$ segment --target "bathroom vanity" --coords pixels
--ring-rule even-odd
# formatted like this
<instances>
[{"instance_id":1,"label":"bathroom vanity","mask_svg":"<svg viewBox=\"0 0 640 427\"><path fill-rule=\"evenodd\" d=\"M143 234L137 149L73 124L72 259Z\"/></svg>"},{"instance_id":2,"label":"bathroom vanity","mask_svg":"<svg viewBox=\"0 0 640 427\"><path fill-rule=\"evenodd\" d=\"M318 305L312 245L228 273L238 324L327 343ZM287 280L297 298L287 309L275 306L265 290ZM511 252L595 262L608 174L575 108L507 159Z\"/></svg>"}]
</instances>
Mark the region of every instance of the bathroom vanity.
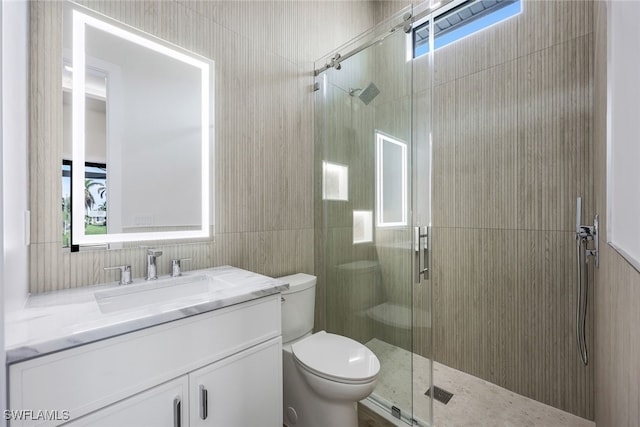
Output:
<instances>
[{"instance_id":1,"label":"bathroom vanity","mask_svg":"<svg viewBox=\"0 0 640 427\"><path fill-rule=\"evenodd\" d=\"M178 279L159 280L155 283L140 282L125 286L98 286L35 296L30 299L25 310L8 324L10 345L7 351L9 387L9 411L32 411L20 414L23 419L10 421L11 426L54 425L85 426L190 426L259 427L282 426L281 291L288 288L287 283L233 267L220 267L193 272ZM181 296L171 297L177 289Z\"/></svg>"}]
</instances>

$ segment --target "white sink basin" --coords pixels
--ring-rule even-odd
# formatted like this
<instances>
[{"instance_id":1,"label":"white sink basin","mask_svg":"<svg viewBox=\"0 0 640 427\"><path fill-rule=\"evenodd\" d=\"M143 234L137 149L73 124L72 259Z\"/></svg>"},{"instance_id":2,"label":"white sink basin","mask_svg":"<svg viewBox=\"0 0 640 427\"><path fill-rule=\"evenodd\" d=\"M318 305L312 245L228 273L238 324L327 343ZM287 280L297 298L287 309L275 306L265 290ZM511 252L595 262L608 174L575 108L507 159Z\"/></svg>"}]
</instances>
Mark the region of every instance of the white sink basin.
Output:
<instances>
[{"instance_id":1,"label":"white sink basin","mask_svg":"<svg viewBox=\"0 0 640 427\"><path fill-rule=\"evenodd\" d=\"M125 285L112 289L96 292L95 298L102 313L110 313L138 308L151 305L159 305L166 303L204 299L206 295L233 286L231 282L219 280L207 275L194 275L168 279L151 281L139 284Z\"/></svg>"}]
</instances>

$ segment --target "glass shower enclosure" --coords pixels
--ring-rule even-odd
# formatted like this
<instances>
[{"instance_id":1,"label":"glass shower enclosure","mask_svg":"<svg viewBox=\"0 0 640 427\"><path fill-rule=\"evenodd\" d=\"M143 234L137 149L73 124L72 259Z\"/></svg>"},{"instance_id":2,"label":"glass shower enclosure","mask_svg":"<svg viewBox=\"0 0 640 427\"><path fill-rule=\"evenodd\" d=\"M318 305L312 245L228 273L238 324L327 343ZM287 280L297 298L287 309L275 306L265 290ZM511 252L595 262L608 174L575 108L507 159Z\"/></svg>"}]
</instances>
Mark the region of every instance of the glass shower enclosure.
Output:
<instances>
[{"instance_id":1,"label":"glass shower enclosure","mask_svg":"<svg viewBox=\"0 0 640 427\"><path fill-rule=\"evenodd\" d=\"M466 416L508 416L507 401L475 413L462 403L458 375L483 386L491 385L587 419L593 418L593 365L584 365L576 350L576 327L583 323L575 311L584 297L578 284L576 245L577 216L594 218L592 125L593 105L593 19L591 3L564 1L549 2L510 0L499 2L447 0L407 9L346 46L340 47L316 63L315 121L316 139L316 268L326 330L361 341L374 351L383 364L375 390L364 405L409 424L425 425L450 420L463 424ZM432 388L432 372L436 383L456 393L451 406L438 402L436 407L425 393ZM492 393L475 391L467 394L477 403ZM588 308L585 341L593 342ZM578 196L585 201L581 209L575 205ZM413 55L414 41L421 54ZM429 274L417 274L431 265Z\"/></svg>"},{"instance_id":2,"label":"glass shower enclosure","mask_svg":"<svg viewBox=\"0 0 640 427\"><path fill-rule=\"evenodd\" d=\"M403 22L411 11L409 8L317 63L315 102L316 156L316 260L319 282L324 284L326 331L347 336L364 344L376 354L382 365L375 391L363 404L370 410L396 421L410 425L431 425L431 399L424 394L431 386L430 282L428 273L430 204L429 129L430 94L428 80L414 78L410 32L403 31ZM421 117L415 124L413 117Z\"/></svg>"}]
</instances>

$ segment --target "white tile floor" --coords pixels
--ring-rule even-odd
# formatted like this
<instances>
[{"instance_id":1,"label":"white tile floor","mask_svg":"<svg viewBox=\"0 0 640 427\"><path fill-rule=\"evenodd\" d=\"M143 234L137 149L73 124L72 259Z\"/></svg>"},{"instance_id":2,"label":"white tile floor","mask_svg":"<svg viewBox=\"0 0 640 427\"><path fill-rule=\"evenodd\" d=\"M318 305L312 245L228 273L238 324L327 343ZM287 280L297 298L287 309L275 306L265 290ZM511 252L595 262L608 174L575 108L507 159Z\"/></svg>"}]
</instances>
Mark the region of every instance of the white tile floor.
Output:
<instances>
[{"instance_id":1,"label":"white tile floor","mask_svg":"<svg viewBox=\"0 0 640 427\"><path fill-rule=\"evenodd\" d=\"M434 427L498 426L519 427L594 427L595 423L512 392L496 385L436 362L434 362L434 384L454 394L448 405L433 401ZM413 397L414 417L420 421L430 419L430 399L423 394L429 388L430 360L373 338L367 345L380 358L381 368L378 384L374 393L405 408L409 407L410 398ZM412 358L414 371L413 391L409 387L409 375Z\"/></svg>"}]
</instances>

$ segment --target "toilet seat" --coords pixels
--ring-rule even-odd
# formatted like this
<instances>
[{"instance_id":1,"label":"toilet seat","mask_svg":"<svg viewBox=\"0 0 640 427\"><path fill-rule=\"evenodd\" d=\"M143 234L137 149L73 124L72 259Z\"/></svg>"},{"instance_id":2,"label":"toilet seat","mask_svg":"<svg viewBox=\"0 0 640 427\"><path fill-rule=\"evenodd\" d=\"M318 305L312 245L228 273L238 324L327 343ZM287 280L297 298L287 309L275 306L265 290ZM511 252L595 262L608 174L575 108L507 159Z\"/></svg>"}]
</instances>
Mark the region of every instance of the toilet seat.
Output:
<instances>
[{"instance_id":1,"label":"toilet seat","mask_svg":"<svg viewBox=\"0 0 640 427\"><path fill-rule=\"evenodd\" d=\"M374 381L379 372L380 368L379 360L371 350L358 342L346 337L321 331L307 338L293 344L291 348L295 359L301 367L320 377L336 382L350 384L362 384Z\"/></svg>"}]
</instances>

